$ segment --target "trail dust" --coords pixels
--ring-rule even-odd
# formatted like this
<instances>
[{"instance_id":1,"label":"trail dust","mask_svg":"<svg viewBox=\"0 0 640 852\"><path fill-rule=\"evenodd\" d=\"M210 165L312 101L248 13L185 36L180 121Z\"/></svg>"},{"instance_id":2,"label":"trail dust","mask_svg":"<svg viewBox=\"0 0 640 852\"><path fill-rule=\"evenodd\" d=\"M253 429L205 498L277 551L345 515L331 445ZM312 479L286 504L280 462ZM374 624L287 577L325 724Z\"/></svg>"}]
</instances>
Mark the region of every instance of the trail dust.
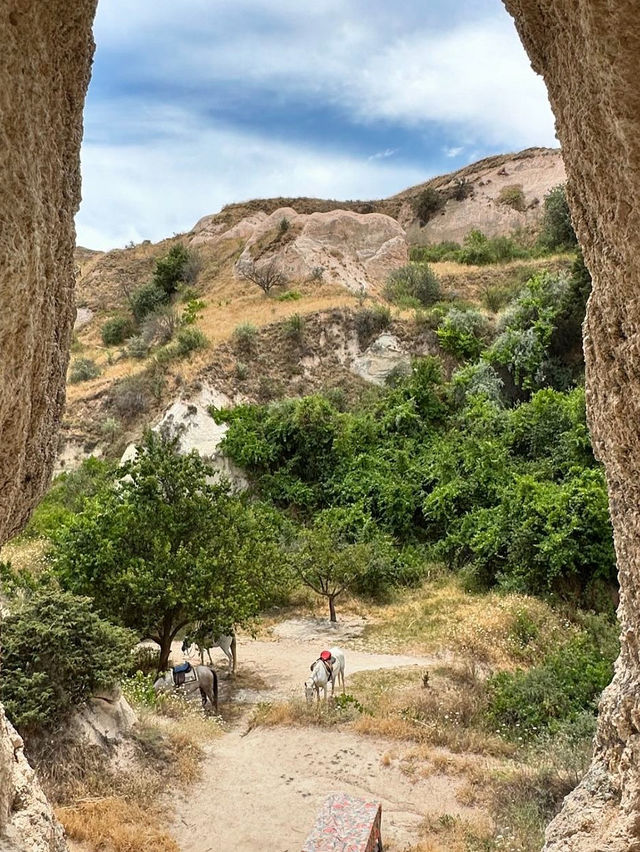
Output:
<instances>
[{"instance_id":1,"label":"trail dust","mask_svg":"<svg viewBox=\"0 0 640 852\"><path fill-rule=\"evenodd\" d=\"M385 849L394 852L416 842L417 828L426 816L471 816L475 812L455 800L459 780L441 773L416 780L402 773L393 755L399 744L329 728L248 728L252 703L303 696L303 685L311 664L325 646L338 645L345 651L347 693L350 675L358 671L437 664L442 659L370 653L349 648L349 641L360 632L354 623L328 628L327 623L314 619L297 619L274 626L271 641L239 637L237 686L221 675L221 712L228 717L230 693L234 704L244 701L244 710L231 723L229 732L207 747L201 782L174 797L175 817L172 832L183 852L299 852L326 795L339 791L382 802ZM226 661L216 655L213 660L219 672L225 672Z\"/></svg>"}]
</instances>

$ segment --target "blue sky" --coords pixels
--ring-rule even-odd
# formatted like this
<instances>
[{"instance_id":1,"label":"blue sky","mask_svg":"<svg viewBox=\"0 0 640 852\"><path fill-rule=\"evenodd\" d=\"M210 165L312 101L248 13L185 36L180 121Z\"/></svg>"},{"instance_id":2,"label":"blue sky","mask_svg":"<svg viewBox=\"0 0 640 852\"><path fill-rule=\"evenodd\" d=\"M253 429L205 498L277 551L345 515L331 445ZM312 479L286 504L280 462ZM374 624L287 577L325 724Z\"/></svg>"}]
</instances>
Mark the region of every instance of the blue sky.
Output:
<instances>
[{"instance_id":1,"label":"blue sky","mask_svg":"<svg viewBox=\"0 0 640 852\"><path fill-rule=\"evenodd\" d=\"M85 113L85 136L82 152L83 202L77 218L78 244L103 250L146 238L154 240L190 229L197 219L230 202L275 195L304 195L343 199L383 197L492 153L517 150L534 145L556 145L553 120L542 81L531 70L512 23L498 0L274 0L100 0L95 28L97 48Z\"/></svg>"}]
</instances>

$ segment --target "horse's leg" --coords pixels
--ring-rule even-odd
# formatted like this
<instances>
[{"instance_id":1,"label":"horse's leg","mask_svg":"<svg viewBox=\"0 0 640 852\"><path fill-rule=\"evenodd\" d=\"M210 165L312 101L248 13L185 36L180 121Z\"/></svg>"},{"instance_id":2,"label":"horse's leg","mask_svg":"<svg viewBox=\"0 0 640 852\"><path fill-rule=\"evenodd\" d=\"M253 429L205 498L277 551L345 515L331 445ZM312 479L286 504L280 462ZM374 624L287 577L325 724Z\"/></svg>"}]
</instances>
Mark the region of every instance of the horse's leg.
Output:
<instances>
[{"instance_id":1,"label":"horse's leg","mask_svg":"<svg viewBox=\"0 0 640 852\"><path fill-rule=\"evenodd\" d=\"M202 687L200 687L200 691L203 710L206 706L207 698L208 697L206 692L205 691Z\"/></svg>"}]
</instances>

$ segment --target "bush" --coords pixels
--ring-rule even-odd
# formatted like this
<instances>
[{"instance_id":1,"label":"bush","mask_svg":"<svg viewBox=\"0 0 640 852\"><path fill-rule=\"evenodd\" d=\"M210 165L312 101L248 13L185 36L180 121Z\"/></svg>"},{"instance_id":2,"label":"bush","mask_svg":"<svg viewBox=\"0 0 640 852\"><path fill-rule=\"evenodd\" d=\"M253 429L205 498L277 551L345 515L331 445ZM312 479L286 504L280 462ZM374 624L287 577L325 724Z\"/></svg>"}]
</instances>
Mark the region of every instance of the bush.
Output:
<instances>
[{"instance_id":1,"label":"bush","mask_svg":"<svg viewBox=\"0 0 640 852\"><path fill-rule=\"evenodd\" d=\"M3 676L0 682L0 697L11 720L20 731L29 733L37 729L55 727L79 705L98 690L113 686L126 669L135 639L129 632L113 626L95 613L88 598L78 597L54 588L36 590L4 620L2 635Z\"/></svg>"},{"instance_id":2,"label":"bush","mask_svg":"<svg viewBox=\"0 0 640 852\"><path fill-rule=\"evenodd\" d=\"M590 636L581 635L571 640L565 647L549 655L542 664L527 671L501 672L491 677L488 682L489 704L487 714L488 722L510 737L531 738L547 732L553 733L561 729L562 723L577 719L586 711L595 714L599 696L613 676L613 658L609 648L602 650ZM617 630L613 625L609 632Z\"/></svg>"},{"instance_id":3,"label":"bush","mask_svg":"<svg viewBox=\"0 0 640 852\"><path fill-rule=\"evenodd\" d=\"M471 309L462 311L453 307L443 319L436 332L439 342L443 349L459 358L467 360L472 359L477 359L484 346L483 340L486 336L488 330L486 318L478 311Z\"/></svg>"},{"instance_id":4,"label":"bush","mask_svg":"<svg viewBox=\"0 0 640 852\"><path fill-rule=\"evenodd\" d=\"M413 207L414 213L421 226L426 225L432 217L442 209L446 203L446 198L437 190L432 187L426 187L413 201Z\"/></svg>"},{"instance_id":5,"label":"bush","mask_svg":"<svg viewBox=\"0 0 640 852\"><path fill-rule=\"evenodd\" d=\"M130 338L128 342L126 351L128 356L137 360L143 360L148 356L150 347L146 337L142 334Z\"/></svg>"},{"instance_id":6,"label":"bush","mask_svg":"<svg viewBox=\"0 0 640 852\"><path fill-rule=\"evenodd\" d=\"M296 313L286 319L283 324L283 328L285 337L296 342L299 342L303 339L306 322L303 316Z\"/></svg>"},{"instance_id":7,"label":"bush","mask_svg":"<svg viewBox=\"0 0 640 852\"><path fill-rule=\"evenodd\" d=\"M176 311L169 307L163 307L148 314L145 319L142 328L142 337L148 347L155 344L160 345L164 345L171 340L179 324L179 320Z\"/></svg>"},{"instance_id":8,"label":"bush","mask_svg":"<svg viewBox=\"0 0 640 852\"><path fill-rule=\"evenodd\" d=\"M363 349L369 343L372 338L382 332L391 322L391 315L389 309L382 305L377 304L370 307L363 307L356 311L354 318L356 331L360 345Z\"/></svg>"},{"instance_id":9,"label":"bush","mask_svg":"<svg viewBox=\"0 0 640 852\"><path fill-rule=\"evenodd\" d=\"M77 358L72 363L69 372L69 381L74 384L90 380L96 378L101 374L101 370L92 359L86 358Z\"/></svg>"},{"instance_id":10,"label":"bush","mask_svg":"<svg viewBox=\"0 0 640 852\"><path fill-rule=\"evenodd\" d=\"M298 291L293 290L289 290L275 297L279 301L296 301L302 298L302 294Z\"/></svg>"},{"instance_id":11,"label":"bush","mask_svg":"<svg viewBox=\"0 0 640 852\"><path fill-rule=\"evenodd\" d=\"M189 251L181 244L175 244L169 251L166 256L156 260L152 281L152 285L164 294L166 298L172 295L177 289L179 284L186 281L185 274L190 258ZM197 270L194 276L194 270L199 267L195 259L191 263L190 274L193 281L197 275Z\"/></svg>"},{"instance_id":12,"label":"bush","mask_svg":"<svg viewBox=\"0 0 640 852\"><path fill-rule=\"evenodd\" d=\"M424 307L431 305L440 298L440 284L438 278L427 264L417 264L413 263L392 271L387 280L384 293L388 300L397 304L412 307L420 305Z\"/></svg>"},{"instance_id":13,"label":"bush","mask_svg":"<svg viewBox=\"0 0 640 852\"><path fill-rule=\"evenodd\" d=\"M183 356L192 351L208 347L208 341L206 335L200 329L190 326L180 329L177 336L177 351L178 355Z\"/></svg>"},{"instance_id":14,"label":"bush","mask_svg":"<svg viewBox=\"0 0 640 852\"><path fill-rule=\"evenodd\" d=\"M102 325L101 334L103 342L106 346L118 345L121 344L129 337L133 334L133 324L129 318L121 316L117 316L109 319Z\"/></svg>"},{"instance_id":15,"label":"bush","mask_svg":"<svg viewBox=\"0 0 640 852\"><path fill-rule=\"evenodd\" d=\"M134 290L129 296L129 301L132 312L136 322L141 323L147 315L158 309L167 302L168 297L166 292L153 282L150 282Z\"/></svg>"},{"instance_id":16,"label":"bush","mask_svg":"<svg viewBox=\"0 0 640 852\"><path fill-rule=\"evenodd\" d=\"M149 386L144 376L140 375L134 375L122 379L113 386L111 396L111 404L119 416L125 421L129 421L148 411L151 403L151 396Z\"/></svg>"},{"instance_id":17,"label":"bush","mask_svg":"<svg viewBox=\"0 0 640 852\"><path fill-rule=\"evenodd\" d=\"M570 211L566 195L565 185L558 185L548 192L544 200L544 211L539 242L543 247L550 250L557 249L570 249L577 245L577 238L572 224Z\"/></svg>"},{"instance_id":18,"label":"bush","mask_svg":"<svg viewBox=\"0 0 640 852\"><path fill-rule=\"evenodd\" d=\"M254 352L256 346L258 334L258 329L253 325L249 323L244 323L237 326L232 335L235 346L238 351L248 354Z\"/></svg>"},{"instance_id":19,"label":"bush","mask_svg":"<svg viewBox=\"0 0 640 852\"><path fill-rule=\"evenodd\" d=\"M426 262L440 262L446 260L457 260L459 252L461 248L460 244L452 241L444 241L436 244L431 244L424 246L415 246L410 248L410 261L419 263Z\"/></svg>"},{"instance_id":20,"label":"bush","mask_svg":"<svg viewBox=\"0 0 640 852\"><path fill-rule=\"evenodd\" d=\"M521 184L513 184L502 187L497 199L498 203L503 205L508 206L517 211L522 212L526 209L526 203L523 188Z\"/></svg>"}]
</instances>

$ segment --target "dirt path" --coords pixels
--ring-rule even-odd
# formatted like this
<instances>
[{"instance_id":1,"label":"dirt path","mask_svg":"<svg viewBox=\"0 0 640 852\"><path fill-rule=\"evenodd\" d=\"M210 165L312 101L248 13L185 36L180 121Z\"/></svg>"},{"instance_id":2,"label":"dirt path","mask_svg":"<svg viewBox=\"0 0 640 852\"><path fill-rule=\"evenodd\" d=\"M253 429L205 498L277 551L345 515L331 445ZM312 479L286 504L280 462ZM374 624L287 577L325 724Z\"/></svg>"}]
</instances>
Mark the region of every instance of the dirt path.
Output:
<instances>
[{"instance_id":1,"label":"dirt path","mask_svg":"<svg viewBox=\"0 0 640 852\"><path fill-rule=\"evenodd\" d=\"M317 728L247 728L250 706L233 723L229 732L208 747L201 782L177 797L173 833L183 852L298 852L326 795L339 791L382 801L385 849L400 850L415 840L415 829L426 815L466 815L471 812L456 801L455 794L458 781L442 774L415 781L402 773L396 761L388 758L395 744L351 733ZM307 619L279 624L274 641L241 639L238 648L239 688L233 688L233 701L247 704L302 695L309 665L326 645L339 645L345 650L347 690L350 675L357 671L406 666L432 666L436 659L371 653L348 648L358 630L348 624L327 632L322 623ZM221 677L221 701L230 700L231 681Z\"/></svg>"}]
</instances>

